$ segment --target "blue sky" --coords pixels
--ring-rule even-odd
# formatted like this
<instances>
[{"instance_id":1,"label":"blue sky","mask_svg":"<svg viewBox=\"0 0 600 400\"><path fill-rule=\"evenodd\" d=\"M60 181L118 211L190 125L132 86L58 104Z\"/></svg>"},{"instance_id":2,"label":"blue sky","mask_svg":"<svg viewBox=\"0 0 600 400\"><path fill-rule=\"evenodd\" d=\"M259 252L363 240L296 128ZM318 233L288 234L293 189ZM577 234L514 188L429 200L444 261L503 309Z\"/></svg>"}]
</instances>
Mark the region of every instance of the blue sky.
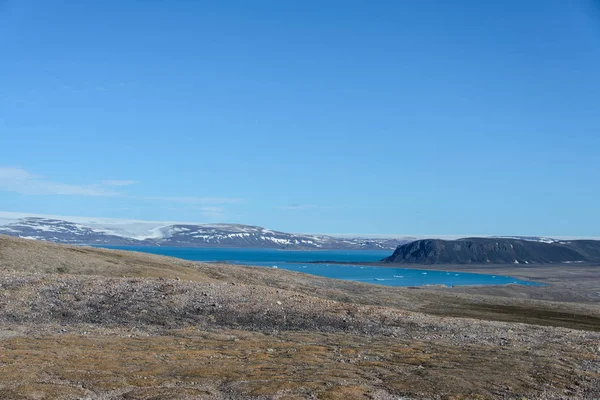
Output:
<instances>
[{"instance_id":1,"label":"blue sky","mask_svg":"<svg viewBox=\"0 0 600 400\"><path fill-rule=\"evenodd\" d=\"M90 1L0 0L0 211L138 219L243 223L296 232L387 234L503 234L600 236L600 8L594 0L421 1L142 1L120 0Z\"/></svg>"}]
</instances>

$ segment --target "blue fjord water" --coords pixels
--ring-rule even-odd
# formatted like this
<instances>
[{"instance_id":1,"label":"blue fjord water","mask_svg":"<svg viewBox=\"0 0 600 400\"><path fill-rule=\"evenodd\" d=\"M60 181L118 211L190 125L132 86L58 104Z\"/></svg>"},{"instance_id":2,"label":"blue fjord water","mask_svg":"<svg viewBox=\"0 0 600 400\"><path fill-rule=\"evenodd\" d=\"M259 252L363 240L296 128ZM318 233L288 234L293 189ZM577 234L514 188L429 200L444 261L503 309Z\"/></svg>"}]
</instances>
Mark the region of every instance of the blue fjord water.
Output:
<instances>
[{"instance_id":1,"label":"blue fjord water","mask_svg":"<svg viewBox=\"0 0 600 400\"><path fill-rule=\"evenodd\" d=\"M298 251L270 249L239 249L205 248L152 247L132 246L109 247L117 249L144 252L180 258L194 261L213 262L222 262L284 269L331 278L394 286L408 286L441 285L451 286L466 285L491 285L518 284L536 286L541 284L516 279L511 277L460 272L452 272L406 268L352 265L352 263L369 262L375 262L390 255L390 251L341 250ZM328 262L343 262L344 264L333 264Z\"/></svg>"}]
</instances>

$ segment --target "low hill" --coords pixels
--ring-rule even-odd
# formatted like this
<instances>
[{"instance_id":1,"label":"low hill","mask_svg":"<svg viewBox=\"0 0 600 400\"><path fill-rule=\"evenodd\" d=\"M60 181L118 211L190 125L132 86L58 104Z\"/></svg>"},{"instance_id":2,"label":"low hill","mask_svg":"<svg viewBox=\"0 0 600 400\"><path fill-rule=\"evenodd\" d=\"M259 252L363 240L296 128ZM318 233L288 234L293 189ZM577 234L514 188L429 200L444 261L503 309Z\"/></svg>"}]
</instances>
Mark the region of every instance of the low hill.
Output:
<instances>
[{"instance_id":1,"label":"low hill","mask_svg":"<svg viewBox=\"0 0 600 400\"><path fill-rule=\"evenodd\" d=\"M566 242L556 242L550 243L525 240L500 238L466 238L455 240L444 240L432 239L420 240L399 246L390 257L386 257L383 261L391 263L412 264L530 264L579 263L600 261L600 241L586 240L577 240Z\"/></svg>"}]
</instances>

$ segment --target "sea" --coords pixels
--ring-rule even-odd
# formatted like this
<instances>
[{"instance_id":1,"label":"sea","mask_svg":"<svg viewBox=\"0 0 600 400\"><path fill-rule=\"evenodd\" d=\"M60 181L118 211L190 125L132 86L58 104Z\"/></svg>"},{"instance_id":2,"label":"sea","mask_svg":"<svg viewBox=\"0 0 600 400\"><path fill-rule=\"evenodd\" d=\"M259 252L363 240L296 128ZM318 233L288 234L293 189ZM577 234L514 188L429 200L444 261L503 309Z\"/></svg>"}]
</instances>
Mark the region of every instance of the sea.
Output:
<instances>
[{"instance_id":1,"label":"sea","mask_svg":"<svg viewBox=\"0 0 600 400\"><path fill-rule=\"evenodd\" d=\"M123 246L104 246L113 249L128 250L181 258L187 260L205 262L224 262L234 264L256 266L289 270L323 277L393 286L411 286L444 285L449 287L468 285L495 285L516 284L532 286L543 286L535 282L521 280L507 276L417 269L417 266L390 267L359 265L355 263L376 262L390 255L391 251L345 250L331 250L301 251L270 249L202 248Z\"/></svg>"}]
</instances>

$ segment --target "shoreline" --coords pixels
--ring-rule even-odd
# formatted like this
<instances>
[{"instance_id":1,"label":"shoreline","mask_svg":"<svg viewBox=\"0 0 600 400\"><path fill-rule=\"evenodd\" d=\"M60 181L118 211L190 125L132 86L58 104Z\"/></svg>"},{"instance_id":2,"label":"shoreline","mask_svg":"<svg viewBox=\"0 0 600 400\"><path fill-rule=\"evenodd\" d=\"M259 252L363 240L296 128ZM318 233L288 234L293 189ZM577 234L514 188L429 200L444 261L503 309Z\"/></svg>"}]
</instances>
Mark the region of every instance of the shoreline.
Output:
<instances>
[{"instance_id":1,"label":"shoreline","mask_svg":"<svg viewBox=\"0 0 600 400\"><path fill-rule=\"evenodd\" d=\"M506 265L500 264L485 265L463 264L437 264L433 265L421 265L411 269L432 270L448 272L464 272L508 276L524 281L541 283L546 286L533 286L514 284L480 285L456 285L452 287L430 286L387 286L374 283L365 283L375 287L404 288L419 291L427 291L439 293L493 296L501 298L509 298L525 300L533 300L556 301L569 303L600 304L600 264L567 264L563 265L551 264ZM332 261L316 262L312 261L305 264L323 263L334 264L349 264L361 266L373 266L385 268L410 268L402 264L394 264L378 262L346 262ZM112 250L142 254L156 254L141 251L111 248ZM214 264L228 264L224 261L213 261ZM208 263L210 262L193 260L194 263ZM168 256L179 260L190 261L178 257ZM105 247L90 247L110 250ZM319 276L297 272L309 276ZM244 264L229 264L239 266Z\"/></svg>"},{"instance_id":2,"label":"shoreline","mask_svg":"<svg viewBox=\"0 0 600 400\"><path fill-rule=\"evenodd\" d=\"M378 278L373 278L373 283L369 280L358 280L330 277L320 275L308 272L293 270L287 270L298 273L330 279L354 282L359 282L372 285L379 285L389 287L419 288L424 287L442 287L446 288L465 287L509 286L507 285L528 286L546 286L547 284L530 279L523 279L508 275L500 274L491 274L480 272L475 273L467 271L451 271L436 269L414 268L403 267L398 269L403 269L419 271L450 272L468 274L475 274L514 279L525 283L512 282L500 283L451 284L441 283L427 283L419 285L388 285L380 283L390 279ZM330 264L346 266L350 267L367 265L375 267L379 267L379 265L374 265L362 263L342 262L329 262L325 263L317 262L308 262L304 263L294 262L287 262L285 261L278 264ZM210 260L212 261L193 261L199 263L222 264L226 264L249 267L272 268L278 269L276 266L244 264L244 262L220 261ZM525 284L530 282L530 285Z\"/></svg>"},{"instance_id":3,"label":"shoreline","mask_svg":"<svg viewBox=\"0 0 600 400\"><path fill-rule=\"evenodd\" d=\"M498 264L489 265L465 264L444 264L422 265L393 264L377 262L330 262L310 262L306 264L317 264L322 263L329 264L367 266L386 268L404 268L417 270L494 275L509 277L524 281L537 283L541 285L526 285L509 283L505 284L463 285L443 286L439 284L412 286L388 286L375 283L366 283L372 285L391 287L401 287L413 290L424 290L454 294L481 295L526 300L537 300L600 305L600 263L572 264L530 264L526 265Z\"/></svg>"},{"instance_id":4,"label":"shoreline","mask_svg":"<svg viewBox=\"0 0 600 400\"><path fill-rule=\"evenodd\" d=\"M148 248L178 249L209 250L236 250L253 251L270 250L286 252L329 252L327 251L344 252L346 251L359 253L364 252L385 252L391 255L395 249L367 249L363 248L351 249L325 248L288 248L266 247L253 247L221 246L217 247L207 246L180 246L174 245L164 246L153 244L109 245L88 244L72 243L56 243L78 246L87 246L97 248L104 248L117 250L135 247Z\"/></svg>"}]
</instances>

